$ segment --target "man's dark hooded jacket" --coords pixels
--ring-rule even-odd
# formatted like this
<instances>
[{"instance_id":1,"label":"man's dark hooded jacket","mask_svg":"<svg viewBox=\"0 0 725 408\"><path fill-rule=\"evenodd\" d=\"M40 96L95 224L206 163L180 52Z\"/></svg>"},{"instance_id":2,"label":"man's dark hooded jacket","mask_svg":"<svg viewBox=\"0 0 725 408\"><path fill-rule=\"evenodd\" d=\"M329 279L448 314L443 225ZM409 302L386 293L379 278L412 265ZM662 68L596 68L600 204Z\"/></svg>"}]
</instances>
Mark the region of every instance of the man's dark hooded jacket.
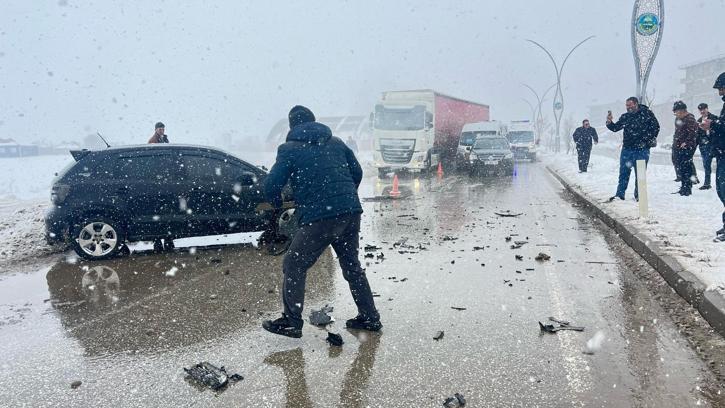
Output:
<instances>
[{"instance_id":1,"label":"man's dark hooded jacket","mask_svg":"<svg viewBox=\"0 0 725 408\"><path fill-rule=\"evenodd\" d=\"M358 196L357 189L362 179L362 169L351 149L340 139L333 136L329 127L316 122L306 122L293 127L289 133L285 143L278 148L276 161L265 181L266 199L276 207L280 207L282 203L281 192L289 179L297 209L300 213L300 223L307 223L349 214L362 213L362 208Z\"/></svg>"},{"instance_id":2,"label":"man's dark hooded jacket","mask_svg":"<svg viewBox=\"0 0 725 408\"><path fill-rule=\"evenodd\" d=\"M598 135L596 130L592 127L587 128L583 126L578 128L577 128L573 134L573 140L576 146L577 150L586 150L592 148L592 143L594 142L598 143Z\"/></svg>"},{"instance_id":3,"label":"man's dark hooded jacket","mask_svg":"<svg viewBox=\"0 0 725 408\"><path fill-rule=\"evenodd\" d=\"M656 146L656 139L659 133L660 127L659 123L651 110L646 105L639 105L639 109L635 112L627 112L621 115L617 122L608 123L607 127L610 131L615 132L624 129L623 136L623 149L647 149Z\"/></svg>"},{"instance_id":4,"label":"man's dark hooded jacket","mask_svg":"<svg viewBox=\"0 0 725 408\"><path fill-rule=\"evenodd\" d=\"M725 158L725 104L724 104L718 119L713 121L711 125L711 133L710 142L712 146L714 155L721 158ZM725 96L721 99L725 102Z\"/></svg>"}]
</instances>

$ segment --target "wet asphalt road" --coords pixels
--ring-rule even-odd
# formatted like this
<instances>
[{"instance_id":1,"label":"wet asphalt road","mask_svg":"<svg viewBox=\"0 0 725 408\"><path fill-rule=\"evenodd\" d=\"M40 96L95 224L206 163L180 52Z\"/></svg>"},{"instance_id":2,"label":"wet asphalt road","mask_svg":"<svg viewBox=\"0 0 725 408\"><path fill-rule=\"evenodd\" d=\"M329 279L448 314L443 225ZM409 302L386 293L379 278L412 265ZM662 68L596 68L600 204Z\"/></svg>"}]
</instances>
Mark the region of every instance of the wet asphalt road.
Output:
<instances>
[{"instance_id":1,"label":"wet asphalt road","mask_svg":"<svg viewBox=\"0 0 725 408\"><path fill-rule=\"evenodd\" d=\"M192 250L182 249L172 254L140 254L127 258L94 263L70 262L63 256L0 272L0 406L130 406L411 407L440 407L444 398L458 392L465 395L469 406L586 407L638 406L649 407L725 406L723 387L691 347L643 281L631 272L645 264L614 243L617 239L571 203L541 164L518 164L515 176L471 178L464 176L401 179L402 200L366 201L361 244L381 247L364 260L385 327L380 335L345 331L343 321L356 313L333 253L327 251L309 274L305 314L330 302L337 322L328 329L341 333L346 344L340 349L325 344L326 331L306 324L303 339L288 339L261 331L260 320L276 316L280 309L281 259L244 245ZM246 377L222 392L201 389L185 381L182 367L207 360ZM585 327L585 332L540 333L537 321L545 322L550 315ZM390 189L390 180L365 179L361 196L370 198ZM600 331L606 340L593 354L584 354L586 343ZM523 215L503 218L494 213L509 210ZM542 251L552 258L541 263L533 258ZM440 341L432 339L438 330L446 333ZM76 390L69 385L76 380L83 382Z\"/></svg>"}]
</instances>

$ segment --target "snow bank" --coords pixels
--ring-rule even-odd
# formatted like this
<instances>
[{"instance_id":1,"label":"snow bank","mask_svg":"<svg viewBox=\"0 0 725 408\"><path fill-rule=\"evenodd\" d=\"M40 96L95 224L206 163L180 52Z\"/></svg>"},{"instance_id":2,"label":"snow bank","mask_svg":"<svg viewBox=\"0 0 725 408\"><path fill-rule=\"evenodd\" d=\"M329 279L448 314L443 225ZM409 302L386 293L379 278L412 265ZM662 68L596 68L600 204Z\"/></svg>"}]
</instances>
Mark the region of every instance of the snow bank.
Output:
<instances>
[{"instance_id":1,"label":"snow bank","mask_svg":"<svg viewBox=\"0 0 725 408\"><path fill-rule=\"evenodd\" d=\"M709 290L717 290L725 295L725 243L714 243L715 231L722 227L721 215L723 211L723 207L714 189L702 191L697 189L700 185L694 186L692 196L686 197L671 194L679 189L680 184L673 181L675 176L673 166L659 165L649 165L647 173L649 204L649 219L639 219L638 203L633 199L634 183L634 174L632 174L626 195L627 201L616 200L611 203L601 204L613 212L619 220L634 226L654 242L658 243L665 252L675 257L680 264L700 279L707 285ZM618 160L593 155L588 173L578 173L575 156L551 156L544 157L546 164L569 180L595 202L604 202L616 192L619 165ZM700 179L704 177L702 170L698 168Z\"/></svg>"}]
</instances>

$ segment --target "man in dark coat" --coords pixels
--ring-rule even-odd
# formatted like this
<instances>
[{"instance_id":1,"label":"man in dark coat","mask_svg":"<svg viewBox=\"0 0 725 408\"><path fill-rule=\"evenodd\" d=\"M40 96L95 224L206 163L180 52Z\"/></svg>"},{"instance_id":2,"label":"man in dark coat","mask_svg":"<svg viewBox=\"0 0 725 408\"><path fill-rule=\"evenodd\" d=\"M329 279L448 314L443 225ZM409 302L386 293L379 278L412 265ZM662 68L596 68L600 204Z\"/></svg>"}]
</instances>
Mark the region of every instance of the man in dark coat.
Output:
<instances>
[{"instance_id":1,"label":"man in dark coat","mask_svg":"<svg viewBox=\"0 0 725 408\"><path fill-rule=\"evenodd\" d=\"M165 125L161 122L157 122L155 126L155 130L153 134L148 141L148 144L163 143L169 143L168 137L165 133Z\"/></svg>"},{"instance_id":2,"label":"man in dark coat","mask_svg":"<svg viewBox=\"0 0 725 408\"><path fill-rule=\"evenodd\" d=\"M333 136L329 127L315 121L315 117L309 109L296 105L289 113L290 130L285 143L278 148L276 161L265 181L266 197L276 209L282 206L281 192L285 185L290 182L301 226L293 238L283 262L284 279L282 296L284 311L282 317L273 321L263 321L263 328L273 333L296 338L302 337L302 315L307 271L330 244L337 254L344 278L348 281L351 292L358 309L358 316L345 322L348 328L378 331L382 328L368 281L358 259L359 233L362 209L357 191L362 178L362 169L350 148L340 139Z\"/></svg>"},{"instance_id":3,"label":"man in dark coat","mask_svg":"<svg viewBox=\"0 0 725 408\"><path fill-rule=\"evenodd\" d=\"M620 164L618 186L615 195L608 200L612 201L617 198L624 200L626 191L630 176L632 167L635 167L635 187L634 196L638 201L638 189L636 181L637 170L636 161L643 160L647 163L649 159L650 148L656 146L656 141L660 128L659 123L653 113L647 106L640 104L638 98L631 97L626 100L627 112L621 115L618 121L614 123L611 112L608 113L606 125L610 131L617 132L624 129L622 150L620 154Z\"/></svg>"},{"instance_id":4,"label":"man in dark coat","mask_svg":"<svg viewBox=\"0 0 725 408\"><path fill-rule=\"evenodd\" d=\"M579 173L587 172L587 170L593 144L598 144L598 135L595 129L591 127L588 119L585 119L582 123L582 127L577 128L573 134L573 140L575 144L577 152L579 168Z\"/></svg>"},{"instance_id":5,"label":"man in dark coat","mask_svg":"<svg viewBox=\"0 0 725 408\"><path fill-rule=\"evenodd\" d=\"M672 148L676 153L676 162L677 172L680 176L681 182L681 188L677 193L683 196L687 196L691 195L693 180L693 158L697 145L697 138L699 126L693 115L687 111L687 107L685 103L681 101L676 101L673 106L673 112L676 117L676 128L673 140Z\"/></svg>"},{"instance_id":6,"label":"man in dark coat","mask_svg":"<svg viewBox=\"0 0 725 408\"><path fill-rule=\"evenodd\" d=\"M719 198L725 207L725 104L724 104L719 117L713 120L707 119L703 120L701 127L704 130L710 132L710 143L712 147L713 155L717 158L716 177L716 188ZM718 90L719 94L725 103L725 71L719 75L713 87ZM723 228L716 232L716 241L725 242L725 210L722 216Z\"/></svg>"},{"instance_id":7,"label":"man in dark coat","mask_svg":"<svg viewBox=\"0 0 725 408\"><path fill-rule=\"evenodd\" d=\"M699 129L698 134L698 144L700 151L705 175L704 184L700 188L700 190L707 190L711 188L711 183L712 163L714 158L713 151L710 141L711 131L706 131L702 129ZM701 116L697 122L701 124L704 119L707 119L713 121L718 119L718 117L709 111L709 106L705 103L701 103L697 106Z\"/></svg>"}]
</instances>

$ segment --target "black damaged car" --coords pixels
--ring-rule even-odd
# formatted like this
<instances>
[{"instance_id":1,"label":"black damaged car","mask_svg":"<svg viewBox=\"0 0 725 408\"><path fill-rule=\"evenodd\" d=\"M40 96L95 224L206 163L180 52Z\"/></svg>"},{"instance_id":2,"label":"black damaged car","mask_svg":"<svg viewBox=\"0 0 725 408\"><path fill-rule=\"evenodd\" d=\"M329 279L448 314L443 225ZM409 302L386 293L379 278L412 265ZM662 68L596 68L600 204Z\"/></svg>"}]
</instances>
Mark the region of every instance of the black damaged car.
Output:
<instances>
[{"instance_id":1,"label":"black damaged car","mask_svg":"<svg viewBox=\"0 0 725 408\"><path fill-rule=\"evenodd\" d=\"M264 207L263 183L267 174L265 170L250 164L228 153L211 147L168 144L114 147L97 151L84 150L71 152L75 161L57 175L52 185L51 198L53 205L45 215L46 238L49 243L69 242L77 254L83 258L97 260L112 257L120 251L126 242L176 239L180 238L244 232L265 231L263 237L268 240L278 239L279 222L290 222L294 210L279 211Z\"/></svg>"}]
</instances>

